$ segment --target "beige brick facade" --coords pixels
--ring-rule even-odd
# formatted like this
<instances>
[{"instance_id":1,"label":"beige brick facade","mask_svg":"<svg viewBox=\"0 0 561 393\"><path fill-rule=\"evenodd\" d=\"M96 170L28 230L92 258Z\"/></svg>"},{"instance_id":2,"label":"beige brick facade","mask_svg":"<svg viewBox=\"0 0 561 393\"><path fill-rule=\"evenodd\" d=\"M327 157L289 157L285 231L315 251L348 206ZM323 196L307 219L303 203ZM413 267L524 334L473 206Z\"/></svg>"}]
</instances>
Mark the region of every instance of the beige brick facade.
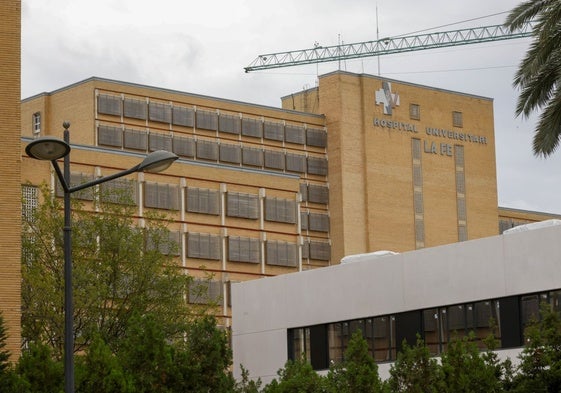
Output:
<instances>
[{"instance_id":1,"label":"beige brick facade","mask_svg":"<svg viewBox=\"0 0 561 393\"><path fill-rule=\"evenodd\" d=\"M163 174L139 174L128 176L134 183L140 222L152 208L164 210L179 248L177 260L184 269L197 278L212 272L216 291L222 295L224 324L230 324L229 283L336 264L345 255L381 250L406 251L494 235L499 232L498 217L492 99L364 75L336 72L320 77L319 87L283 98L283 109L95 78L22 101L22 145L41 135L62 136L62 121L71 121L71 171L83 179L110 174L134 165L153 149L169 149L181 158ZM47 183L55 189L55 178L48 163L31 160L23 153L22 182ZM195 198L204 194L204 203Z\"/></svg>"},{"instance_id":2,"label":"beige brick facade","mask_svg":"<svg viewBox=\"0 0 561 393\"><path fill-rule=\"evenodd\" d=\"M335 72L319 78L319 88L283 98L283 107L298 110L314 107L314 113L325 114L329 138L329 168L331 237L333 241L332 256L335 261L346 255L381 250L390 250L400 252L497 234L497 203L493 111L493 103L491 99L394 81L374 76ZM461 124L453 124L454 112ZM414 155L414 145L419 153Z\"/></svg>"},{"instance_id":3,"label":"beige brick facade","mask_svg":"<svg viewBox=\"0 0 561 393\"><path fill-rule=\"evenodd\" d=\"M20 148L21 144L20 133L20 82L21 26L21 2L17 0L5 0L0 3L0 65L0 115L0 133L2 140L0 147L0 187L0 309L6 323L8 336L7 348L14 358L19 356L21 331L20 326L20 284L21 276L20 261L21 241L20 237L21 213L21 163Z\"/></svg>"}]
</instances>

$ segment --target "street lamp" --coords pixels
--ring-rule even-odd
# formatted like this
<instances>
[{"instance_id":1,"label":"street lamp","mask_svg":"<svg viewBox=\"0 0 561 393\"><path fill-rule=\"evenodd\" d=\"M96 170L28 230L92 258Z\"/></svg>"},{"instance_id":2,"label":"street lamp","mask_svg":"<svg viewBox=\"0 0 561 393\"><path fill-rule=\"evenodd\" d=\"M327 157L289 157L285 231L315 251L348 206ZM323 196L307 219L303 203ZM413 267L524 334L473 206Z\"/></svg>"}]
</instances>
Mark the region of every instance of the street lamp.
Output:
<instances>
[{"instance_id":1,"label":"street lamp","mask_svg":"<svg viewBox=\"0 0 561 393\"><path fill-rule=\"evenodd\" d=\"M69 139L70 122L64 122L64 140L52 137L45 137L39 138L29 143L25 150L28 156L35 159L50 161L64 190L64 234L63 240L64 250L64 280L65 284L64 297L65 326L64 331L64 369L65 393L74 393L74 366L73 349L74 345L73 328L73 300L72 277L71 216L70 197L72 193L87 188L136 172L160 172L168 168L179 157L173 153L161 150L150 153L142 162L131 168L108 176L103 177L72 187L70 183L70 161L69 154L71 149ZM62 173L57 161L59 158L64 158Z\"/></svg>"}]
</instances>

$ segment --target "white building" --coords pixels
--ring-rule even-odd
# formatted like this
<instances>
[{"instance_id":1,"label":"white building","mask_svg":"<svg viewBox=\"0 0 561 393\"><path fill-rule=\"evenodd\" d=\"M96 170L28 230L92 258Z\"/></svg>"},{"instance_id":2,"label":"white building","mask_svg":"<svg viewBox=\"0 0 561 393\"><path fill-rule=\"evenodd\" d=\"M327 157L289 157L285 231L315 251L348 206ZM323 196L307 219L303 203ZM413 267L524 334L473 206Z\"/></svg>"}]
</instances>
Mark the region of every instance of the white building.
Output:
<instances>
[{"instance_id":1,"label":"white building","mask_svg":"<svg viewBox=\"0 0 561 393\"><path fill-rule=\"evenodd\" d=\"M346 263L325 268L239 283L232 286L234 374L240 377L240 364L247 368L252 378L260 378L266 383L273 379L288 359L304 354L316 370L326 369L331 362L340 360L351 333L361 328L374 357L380 364L380 373L384 376L404 339L414 344L416 334L420 333L435 356L443 351L452 336L474 331L478 339L483 339L493 330L504 355L514 357L523 343L523 328L537 312L540 301L548 301L559 311L561 295L561 225L541 226L534 229L399 254L370 255L366 254L347 259Z\"/></svg>"}]
</instances>

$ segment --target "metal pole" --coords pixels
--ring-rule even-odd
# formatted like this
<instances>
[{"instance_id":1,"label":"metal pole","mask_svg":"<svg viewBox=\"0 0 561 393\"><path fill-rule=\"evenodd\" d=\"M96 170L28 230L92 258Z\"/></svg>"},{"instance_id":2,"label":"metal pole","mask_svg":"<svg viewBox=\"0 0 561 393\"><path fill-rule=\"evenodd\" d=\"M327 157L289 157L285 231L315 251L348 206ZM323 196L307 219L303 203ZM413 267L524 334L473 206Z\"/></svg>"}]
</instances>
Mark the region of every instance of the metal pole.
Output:
<instances>
[{"instance_id":1,"label":"metal pole","mask_svg":"<svg viewBox=\"0 0 561 393\"><path fill-rule=\"evenodd\" d=\"M65 311L64 318L65 322L64 335L64 367L65 393L74 393L74 362L73 351L74 347L73 326L73 306L72 261L71 230L71 192L67 188L64 192L64 227L63 231L64 255L64 278L65 282L64 293ZM66 185L70 186L70 158L68 153L64 158L63 165L64 178ZM69 122L63 123L64 131L64 141L69 144Z\"/></svg>"}]
</instances>

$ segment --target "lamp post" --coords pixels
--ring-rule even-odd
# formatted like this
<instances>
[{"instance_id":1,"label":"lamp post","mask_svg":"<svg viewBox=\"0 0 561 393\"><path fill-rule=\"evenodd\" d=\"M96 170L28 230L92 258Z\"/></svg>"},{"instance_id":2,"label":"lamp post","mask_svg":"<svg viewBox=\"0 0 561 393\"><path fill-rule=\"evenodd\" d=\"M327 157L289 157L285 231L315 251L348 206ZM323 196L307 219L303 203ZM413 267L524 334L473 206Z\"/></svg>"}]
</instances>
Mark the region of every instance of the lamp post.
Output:
<instances>
[{"instance_id":1,"label":"lamp post","mask_svg":"<svg viewBox=\"0 0 561 393\"><path fill-rule=\"evenodd\" d=\"M64 343L64 371L65 393L74 393L74 364L73 351L74 347L73 326L73 300L72 277L71 216L70 196L74 192L95 186L108 181L136 172L160 172L168 168L179 157L173 153L161 150L150 153L142 162L131 168L108 176L103 177L72 187L70 183L70 161L69 154L71 149L69 139L70 122L63 122L64 131L63 140L51 137L45 137L39 138L29 143L25 150L28 156L35 159L50 161L62 186L64 193L64 226L63 230L64 260ZM63 158L63 173L56 160Z\"/></svg>"}]
</instances>

